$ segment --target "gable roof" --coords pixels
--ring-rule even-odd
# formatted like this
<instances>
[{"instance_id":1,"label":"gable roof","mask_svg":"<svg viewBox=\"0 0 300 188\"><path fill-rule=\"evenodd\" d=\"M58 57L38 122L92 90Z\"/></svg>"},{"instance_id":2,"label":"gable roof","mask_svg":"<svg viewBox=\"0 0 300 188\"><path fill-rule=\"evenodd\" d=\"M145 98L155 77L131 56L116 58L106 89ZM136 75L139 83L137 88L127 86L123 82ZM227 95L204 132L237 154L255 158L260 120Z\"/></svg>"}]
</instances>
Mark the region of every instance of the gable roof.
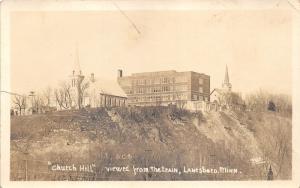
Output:
<instances>
[{"instance_id":1,"label":"gable roof","mask_svg":"<svg viewBox=\"0 0 300 188\"><path fill-rule=\"evenodd\" d=\"M216 88L212 90L210 94L211 96L213 93L217 93L220 94L225 93L222 89Z\"/></svg>"},{"instance_id":2,"label":"gable roof","mask_svg":"<svg viewBox=\"0 0 300 188\"><path fill-rule=\"evenodd\" d=\"M90 82L90 89L95 89L95 91L104 94L118 96L123 97L127 97L126 93L123 90L117 82L117 80L110 80L103 78L95 78L95 82Z\"/></svg>"}]
</instances>

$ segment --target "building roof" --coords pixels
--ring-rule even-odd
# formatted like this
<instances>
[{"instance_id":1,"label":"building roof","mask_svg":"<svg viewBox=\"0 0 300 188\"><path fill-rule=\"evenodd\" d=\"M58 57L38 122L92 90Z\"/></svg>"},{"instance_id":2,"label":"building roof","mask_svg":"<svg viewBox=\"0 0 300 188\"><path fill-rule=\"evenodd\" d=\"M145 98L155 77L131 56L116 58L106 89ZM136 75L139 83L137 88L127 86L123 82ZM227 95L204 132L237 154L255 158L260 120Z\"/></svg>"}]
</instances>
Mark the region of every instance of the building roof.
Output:
<instances>
[{"instance_id":1,"label":"building roof","mask_svg":"<svg viewBox=\"0 0 300 188\"><path fill-rule=\"evenodd\" d=\"M213 93L217 93L220 94L227 93L222 89L216 88L212 90L210 94L211 96Z\"/></svg>"},{"instance_id":2,"label":"building roof","mask_svg":"<svg viewBox=\"0 0 300 188\"><path fill-rule=\"evenodd\" d=\"M167 70L165 71L160 71L148 72L132 73L131 75L132 77L147 76L163 76L167 75L182 74L191 73L195 74L199 74L203 76L207 76L209 77L209 76L203 73L201 73L193 71L180 71L180 72L173 70Z\"/></svg>"},{"instance_id":3,"label":"building roof","mask_svg":"<svg viewBox=\"0 0 300 188\"><path fill-rule=\"evenodd\" d=\"M160 75L171 74L178 73L177 71L173 70L170 70L166 71L160 71L146 72L132 73L131 77L132 76L155 76Z\"/></svg>"},{"instance_id":4,"label":"building roof","mask_svg":"<svg viewBox=\"0 0 300 188\"><path fill-rule=\"evenodd\" d=\"M128 97L122 89L117 82L117 80L110 80L103 78L95 78L95 82L90 82L90 89L95 89L97 93L98 92L104 94L117 96L124 97Z\"/></svg>"}]
</instances>

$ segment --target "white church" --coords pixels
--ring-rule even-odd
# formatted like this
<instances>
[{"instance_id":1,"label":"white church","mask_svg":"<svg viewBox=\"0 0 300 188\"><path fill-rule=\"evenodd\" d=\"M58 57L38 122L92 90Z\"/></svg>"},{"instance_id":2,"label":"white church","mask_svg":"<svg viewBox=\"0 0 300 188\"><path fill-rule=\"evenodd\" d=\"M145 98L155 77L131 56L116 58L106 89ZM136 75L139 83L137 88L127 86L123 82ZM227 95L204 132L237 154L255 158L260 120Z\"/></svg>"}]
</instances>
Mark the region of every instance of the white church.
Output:
<instances>
[{"instance_id":1,"label":"white church","mask_svg":"<svg viewBox=\"0 0 300 188\"><path fill-rule=\"evenodd\" d=\"M94 73L91 73L88 77L82 74L81 70L77 71L73 70L70 81L71 82L72 104L72 108L89 107L95 108L96 107L110 107L125 106L126 104L127 97L123 90L120 87L116 81L112 80L108 80L95 77Z\"/></svg>"},{"instance_id":2,"label":"white church","mask_svg":"<svg viewBox=\"0 0 300 188\"><path fill-rule=\"evenodd\" d=\"M210 94L210 96L209 100L188 101L186 107L186 109L193 111L203 111L207 112L212 111L218 111L228 109L230 110L235 109L243 109L245 106L243 101L241 97L238 93L232 91L232 85L229 80L229 77L228 68L226 64L225 75L224 79L222 83L222 87L213 89Z\"/></svg>"},{"instance_id":3,"label":"white church","mask_svg":"<svg viewBox=\"0 0 300 188\"><path fill-rule=\"evenodd\" d=\"M210 94L210 102L213 104L217 105L221 110L224 109L240 109L244 107L244 103L239 93L235 92L232 91L232 84L230 83L228 69L227 65L226 65L224 81L223 80L222 87L220 88L215 88Z\"/></svg>"}]
</instances>

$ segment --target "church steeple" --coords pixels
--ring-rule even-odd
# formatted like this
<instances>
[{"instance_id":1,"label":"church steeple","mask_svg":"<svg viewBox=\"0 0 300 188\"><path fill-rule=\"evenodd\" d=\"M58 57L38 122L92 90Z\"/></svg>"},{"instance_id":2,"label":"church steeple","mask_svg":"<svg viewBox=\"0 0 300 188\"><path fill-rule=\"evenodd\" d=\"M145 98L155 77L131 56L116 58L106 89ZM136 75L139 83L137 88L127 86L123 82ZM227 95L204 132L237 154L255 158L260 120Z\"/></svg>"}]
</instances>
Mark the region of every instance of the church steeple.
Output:
<instances>
[{"instance_id":1,"label":"church steeple","mask_svg":"<svg viewBox=\"0 0 300 188\"><path fill-rule=\"evenodd\" d=\"M232 86L230 82L229 83L229 79L228 68L226 64L225 76L222 86L223 89L227 91L231 91Z\"/></svg>"},{"instance_id":2,"label":"church steeple","mask_svg":"<svg viewBox=\"0 0 300 188\"><path fill-rule=\"evenodd\" d=\"M74 57L74 65L72 73L72 82L71 86L74 87L78 87L78 85L80 85L84 78L84 75L83 77L82 73L79 60L79 56L77 43L76 42L76 47Z\"/></svg>"},{"instance_id":3,"label":"church steeple","mask_svg":"<svg viewBox=\"0 0 300 188\"><path fill-rule=\"evenodd\" d=\"M228 84L226 83L229 83L229 79L228 70L227 64L226 66L225 74L224 83Z\"/></svg>"},{"instance_id":4,"label":"church steeple","mask_svg":"<svg viewBox=\"0 0 300 188\"><path fill-rule=\"evenodd\" d=\"M82 73L79 60L79 56L77 44L76 43L76 47L74 57L74 65L71 78L72 83L71 84L71 94L72 102L71 106L79 109L82 107L83 95L81 88L81 85L85 77L84 76Z\"/></svg>"},{"instance_id":5,"label":"church steeple","mask_svg":"<svg viewBox=\"0 0 300 188\"><path fill-rule=\"evenodd\" d=\"M78 47L76 43L76 48L74 58L74 65L73 74L81 75L82 73L80 65L79 58Z\"/></svg>"}]
</instances>

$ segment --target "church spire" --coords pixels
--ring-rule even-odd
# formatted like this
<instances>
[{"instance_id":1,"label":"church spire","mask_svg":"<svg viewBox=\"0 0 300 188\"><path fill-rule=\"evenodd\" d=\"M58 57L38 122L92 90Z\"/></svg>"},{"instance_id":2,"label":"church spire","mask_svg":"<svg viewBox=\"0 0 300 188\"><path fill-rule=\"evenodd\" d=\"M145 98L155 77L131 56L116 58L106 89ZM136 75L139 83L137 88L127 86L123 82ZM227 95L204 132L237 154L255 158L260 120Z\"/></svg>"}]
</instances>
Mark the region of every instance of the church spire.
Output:
<instances>
[{"instance_id":1,"label":"church spire","mask_svg":"<svg viewBox=\"0 0 300 188\"><path fill-rule=\"evenodd\" d=\"M79 59L78 48L77 44L76 42L76 47L74 57L74 62L72 74L72 85L70 86L75 87L76 87L81 84L82 80L83 82L84 77L81 70Z\"/></svg>"},{"instance_id":2,"label":"church spire","mask_svg":"<svg viewBox=\"0 0 300 188\"><path fill-rule=\"evenodd\" d=\"M224 81L222 85L223 89L228 90L226 91L231 91L232 86L230 82L229 83L229 79L228 68L226 64L225 76Z\"/></svg>"},{"instance_id":3,"label":"church spire","mask_svg":"<svg viewBox=\"0 0 300 188\"><path fill-rule=\"evenodd\" d=\"M74 65L73 74L81 75L82 73L79 60L78 46L76 42L76 47L74 57Z\"/></svg>"},{"instance_id":4,"label":"church spire","mask_svg":"<svg viewBox=\"0 0 300 188\"><path fill-rule=\"evenodd\" d=\"M228 84L229 82L228 68L226 64L225 76L224 80L224 84Z\"/></svg>"}]
</instances>

